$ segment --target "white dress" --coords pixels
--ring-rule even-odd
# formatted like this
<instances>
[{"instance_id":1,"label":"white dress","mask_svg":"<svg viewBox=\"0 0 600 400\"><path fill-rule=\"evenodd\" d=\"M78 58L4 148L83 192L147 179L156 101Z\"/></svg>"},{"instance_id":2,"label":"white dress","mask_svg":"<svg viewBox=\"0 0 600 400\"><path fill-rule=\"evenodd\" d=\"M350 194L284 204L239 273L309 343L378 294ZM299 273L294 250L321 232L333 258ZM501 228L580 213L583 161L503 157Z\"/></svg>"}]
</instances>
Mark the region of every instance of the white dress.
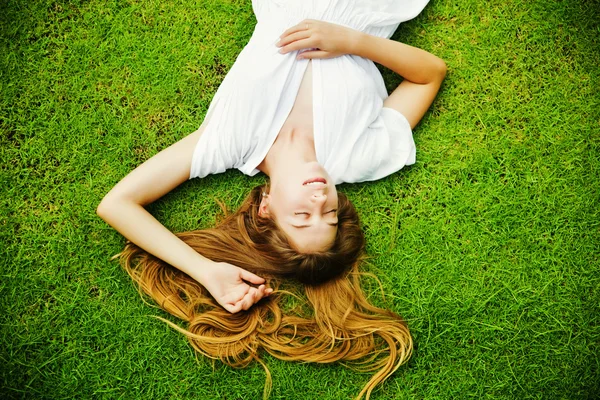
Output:
<instances>
[{"instance_id":1,"label":"white dress","mask_svg":"<svg viewBox=\"0 0 600 400\"><path fill-rule=\"evenodd\" d=\"M235 168L250 176L259 172L256 168L264 158L275 140L293 106L308 60L296 60L297 52L281 55L275 42L285 30L305 19L322 20L350 27L376 36L389 38L400 23L413 18L421 12L429 0L253 0L253 8L258 22L249 42L242 51L213 98L205 119L205 129L194 151L190 178L201 177ZM345 55L333 59L313 60L313 102L314 140L317 159L336 183L366 181L379 179L415 162L415 147L410 126L402 114L390 108L383 108L383 102L388 96L381 74L371 60L351 55Z\"/></svg>"}]
</instances>

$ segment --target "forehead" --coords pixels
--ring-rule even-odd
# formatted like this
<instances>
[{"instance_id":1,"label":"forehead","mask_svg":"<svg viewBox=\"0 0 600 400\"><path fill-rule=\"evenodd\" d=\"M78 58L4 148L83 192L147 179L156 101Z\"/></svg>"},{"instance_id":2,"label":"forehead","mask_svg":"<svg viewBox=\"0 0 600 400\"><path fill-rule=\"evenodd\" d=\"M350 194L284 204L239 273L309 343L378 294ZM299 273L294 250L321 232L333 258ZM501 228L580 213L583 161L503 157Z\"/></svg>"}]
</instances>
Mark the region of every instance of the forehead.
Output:
<instances>
[{"instance_id":1,"label":"forehead","mask_svg":"<svg viewBox=\"0 0 600 400\"><path fill-rule=\"evenodd\" d=\"M323 221L323 222L307 227L301 228L297 228L287 223L279 226L283 230L291 244L299 251L309 253L329 250L334 244L338 227L330 225Z\"/></svg>"}]
</instances>

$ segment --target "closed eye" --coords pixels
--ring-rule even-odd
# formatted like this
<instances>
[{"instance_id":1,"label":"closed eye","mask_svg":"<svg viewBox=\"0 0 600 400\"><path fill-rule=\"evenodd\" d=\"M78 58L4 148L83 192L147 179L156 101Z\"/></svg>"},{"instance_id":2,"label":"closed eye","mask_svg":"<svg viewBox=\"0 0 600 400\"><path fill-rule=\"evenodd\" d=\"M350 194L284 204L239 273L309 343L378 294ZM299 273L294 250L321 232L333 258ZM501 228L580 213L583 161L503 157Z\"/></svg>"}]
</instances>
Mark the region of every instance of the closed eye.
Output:
<instances>
[{"instance_id":1,"label":"closed eye","mask_svg":"<svg viewBox=\"0 0 600 400\"><path fill-rule=\"evenodd\" d=\"M310 216L311 214L307 212L295 212L294 215L305 215ZM336 213L337 211L337 209L332 209L332 210L325 212L324 215L331 213Z\"/></svg>"}]
</instances>

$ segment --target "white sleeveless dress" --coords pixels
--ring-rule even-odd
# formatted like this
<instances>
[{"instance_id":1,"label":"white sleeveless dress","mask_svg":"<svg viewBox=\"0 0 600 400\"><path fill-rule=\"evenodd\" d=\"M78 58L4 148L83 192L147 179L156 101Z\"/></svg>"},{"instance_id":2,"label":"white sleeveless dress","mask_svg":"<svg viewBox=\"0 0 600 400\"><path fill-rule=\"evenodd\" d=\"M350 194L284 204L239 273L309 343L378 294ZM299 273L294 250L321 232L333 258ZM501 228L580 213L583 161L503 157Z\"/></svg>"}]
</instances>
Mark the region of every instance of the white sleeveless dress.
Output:
<instances>
[{"instance_id":1,"label":"white sleeveless dress","mask_svg":"<svg viewBox=\"0 0 600 400\"><path fill-rule=\"evenodd\" d=\"M259 172L256 168L264 158L275 140L293 106L308 60L296 60L297 52L281 55L275 43L286 29L306 19L322 20L346 26L380 37L389 38L401 22L414 18L427 4L428 0L253 0L253 8L258 22L249 42L242 51L213 98L205 119L205 129L194 151L190 178L201 177L235 168L248 175L253 175ZM345 55L333 59L312 60L314 140L317 159L336 183L368 181L379 179L415 162L415 147L409 122L399 112L382 106L388 95L381 74L371 60L351 55Z\"/></svg>"}]
</instances>

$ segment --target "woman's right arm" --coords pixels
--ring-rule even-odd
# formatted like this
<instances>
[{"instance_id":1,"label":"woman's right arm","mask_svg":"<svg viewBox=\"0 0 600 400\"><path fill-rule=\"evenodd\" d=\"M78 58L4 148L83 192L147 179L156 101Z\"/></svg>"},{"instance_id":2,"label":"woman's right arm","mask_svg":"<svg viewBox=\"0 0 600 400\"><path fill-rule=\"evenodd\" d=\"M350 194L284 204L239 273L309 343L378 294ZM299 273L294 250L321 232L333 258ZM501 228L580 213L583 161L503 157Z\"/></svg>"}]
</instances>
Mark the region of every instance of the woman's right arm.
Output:
<instances>
[{"instance_id":1,"label":"woman's right arm","mask_svg":"<svg viewBox=\"0 0 600 400\"><path fill-rule=\"evenodd\" d=\"M124 178L106 195L97 208L97 214L129 240L150 253L185 273L203 285L224 308L232 313L248 308L270 292L263 284L257 288L248 285L245 280L255 284L265 283L263 279L240 268L224 263L216 263L199 254L156 220L144 207L163 196L188 179L194 150L202 132L201 128L153 157L135 169Z\"/></svg>"}]
</instances>

